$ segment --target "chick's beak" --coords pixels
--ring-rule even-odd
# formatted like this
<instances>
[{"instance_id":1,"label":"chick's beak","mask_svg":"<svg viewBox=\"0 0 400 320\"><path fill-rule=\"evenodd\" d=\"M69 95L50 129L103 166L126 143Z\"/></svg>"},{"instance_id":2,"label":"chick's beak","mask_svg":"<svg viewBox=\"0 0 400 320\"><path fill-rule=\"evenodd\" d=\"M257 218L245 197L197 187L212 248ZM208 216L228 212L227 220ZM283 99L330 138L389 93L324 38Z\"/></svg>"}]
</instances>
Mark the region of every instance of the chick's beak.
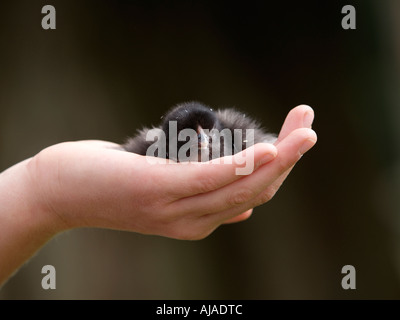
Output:
<instances>
[{"instance_id":1,"label":"chick's beak","mask_svg":"<svg viewBox=\"0 0 400 320\"><path fill-rule=\"evenodd\" d=\"M198 144L200 149L208 149L209 143L209 138L207 134L206 134L202 128L202 127L199 126L197 131L198 135Z\"/></svg>"}]
</instances>

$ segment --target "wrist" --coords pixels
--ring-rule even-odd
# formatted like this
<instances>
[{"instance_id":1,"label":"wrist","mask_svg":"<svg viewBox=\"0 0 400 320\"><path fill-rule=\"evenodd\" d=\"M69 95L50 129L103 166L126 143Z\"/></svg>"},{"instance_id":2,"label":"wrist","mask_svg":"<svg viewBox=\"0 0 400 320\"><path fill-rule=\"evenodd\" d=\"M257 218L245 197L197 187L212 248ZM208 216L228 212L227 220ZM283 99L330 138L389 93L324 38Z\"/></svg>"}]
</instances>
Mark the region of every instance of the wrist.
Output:
<instances>
[{"instance_id":1,"label":"wrist","mask_svg":"<svg viewBox=\"0 0 400 320\"><path fill-rule=\"evenodd\" d=\"M0 268L0 284L4 281L23 263L28 259L42 246L57 233L61 231L60 225L48 212L38 199L37 194L38 190L30 173L30 168L31 158L19 163L8 169L0 174L0 260L2 264Z\"/></svg>"},{"instance_id":2,"label":"wrist","mask_svg":"<svg viewBox=\"0 0 400 320\"><path fill-rule=\"evenodd\" d=\"M26 176L25 196L29 210L31 218L36 220L37 228L50 235L53 236L60 232L71 228L64 217L59 213L55 205L56 201L54 199L57 193L54 182L58 178L54 176L54 171L51 164L46 162L47 156L43 156L43 151L37 155L23 162L26 165L24 169Z\"/></svg>"}]
</instances>

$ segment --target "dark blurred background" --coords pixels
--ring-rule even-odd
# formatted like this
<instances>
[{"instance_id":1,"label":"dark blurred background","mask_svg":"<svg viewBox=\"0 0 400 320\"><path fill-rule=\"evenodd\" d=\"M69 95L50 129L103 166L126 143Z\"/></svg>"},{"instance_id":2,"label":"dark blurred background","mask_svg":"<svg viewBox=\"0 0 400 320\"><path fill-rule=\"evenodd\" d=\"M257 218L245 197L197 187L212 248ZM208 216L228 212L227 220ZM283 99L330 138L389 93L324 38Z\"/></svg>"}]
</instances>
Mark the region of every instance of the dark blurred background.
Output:
<instances>
[{"instance_id":1,"label":"dark blurred background","mask_svg":"<svg viewBox=\"0 0 400 320\"><path fill-rule=\"evenodd\" d=\"M157 124L161 115L174 104L189 100L199 100L215 108L236 107L256 117L271 131L278 132L289 109L303 103L313 106L316 116L313 127L318 134L319 142L298 164L273 200L257 209L249 221L221 227L204 240L191 242L110 230L84 229L69 231L55 237L12 277L0 291L1 299L400 299L400 147L400 3L396 1L280 1L269 2L195 1L56 1L18 0L0 2L0 171L35 154L47 146L68 140L103 139L121 143L143 125ZM57 270L57 290L42 290L41 267L52 264ZM357 12L357 30L344 30L341 25L343 5L352 4ZM356 268L357 290L343 290L341 268L349 264ZM56 30L43 30L41 8L49 3L56 8Z\"/></svg>"}]
</instances>

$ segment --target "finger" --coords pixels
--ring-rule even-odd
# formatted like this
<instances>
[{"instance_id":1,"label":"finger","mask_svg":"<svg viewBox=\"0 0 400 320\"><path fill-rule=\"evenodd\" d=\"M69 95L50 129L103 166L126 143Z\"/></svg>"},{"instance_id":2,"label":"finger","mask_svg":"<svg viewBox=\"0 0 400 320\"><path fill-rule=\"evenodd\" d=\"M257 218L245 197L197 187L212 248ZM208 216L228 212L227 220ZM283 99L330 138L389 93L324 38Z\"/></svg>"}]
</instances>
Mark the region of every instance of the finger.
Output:
<instances>
[{"instance_id":1,"label":"finger","mask_svg":"<svg viewBox=\"0 0 400 320\"><path fill-rule=\"evenodd\" d=\"M244 177L237 174L237 169L250 164L255 170L264 164L274 159L277 154L277 149L273 144L260 143L244 150L236 155L216 159L206 162L179 163L172 165L155 165L152 169L152 176L157 177L158 185L161 185L171 197L171 202L179 199L209 192L220 188ZM244 161L244 165L240 162Z\"/></svg>"},{"instance_id":2,"label":"finger","mask_svg":"<svg viewBox=\"0 0 400 320\"><path fill-rule=\"evenodd\" d=\"M220 221L228 217L234 217L233 220L237 215L241 216L241 212L261 205L271 200L276 193L279 189L289 174L294 167L294 165L287 170L283 173L271 184L265 189L259 193L256 197L252 199L248 202L233 208L229 209L224 212L220 212L214 217L221 216Z\"/></svg>"},{"instance_id":3,"label":"finger","mask_svg":"<svg viewBox=\"0 0 400 320\"><path fill-rule=\"evenodd\" d=\"M314 145L316 141L316 133L310 129L301 128L294 131L278 145L278 154L276 158L268 164L264 165L252 174L214 191L205 194L201 194L191 197L181 199L171 204L173 210L183 210L183 212L193 212L194 214L205 215L220 212L225 213L214 218L223 221L235 216L225 212L232 208L241 207L255 198L277 180L280 176L291 168L300 159L301 155ZM252 208L248 205L242 212ZM236 214L241 213L236 210Z\"/></svg>"},{"instance_id":4,"label":"finger","mask_svg":"<svg viewBox=\"0 0 400 320\"><path fill-rule=\"evenodd\" d=\"M270 186L248 202L236 207L231 208L215 215L209 215L206 217L210 220L209 223L214 224L223 224L242 221L248 218L250 215L247 217L241 217L245 214L252 211L255 207L259 206L271 200L278 190L293 167L283 174ZM224 221L227 217L231 217ZM245 211L245 213L241 212Z\"/></svg>"},{"instance_id":5,"label":"finger","mask_svg":"<svg viewBox=\"0 0 400 320\"><path fill-rule=\"evenodd\" d=\"M294 167L295 166L292 166L285 172L280 176L269 186L263 191L267 193L270 195L269 201L272 198L279 189L287 177ZM266 202L267 201L260 203L262 204ZM268 198L268 196L265 196L265 198Z\"/></svg>"},{"instance_id":6,"label":"finger","mask_svg":"<svg viewBox=\"0 0 400 320\"><path fill-rule=\"evenodd\" d=\"M253 209L249 209L241 214L225 221L224 222L223 224L228 224L240 222L246 220L252 215Z\"/></svg>"},{"instance_id":7,"label":"finger","mask_svg":"<svg viewBox=\"0 0 400 320\"><path fill-rule=\"evenodd\" d=\"M291 110L288 114L285 120L275 145L277 145L293 131L299 128L310 128L314 118L314 113L313 109L309 106L305 105L299 105Z\"/></svg>"},{"instance_id":8,"label":"finger","mask_svg":"<svg viewBox=\"0 0 400 320\"><path fill-rule=\"evenodd\" d=\"M285 172L276 180L264 190L248 203L247 203L242 206L240 206L230 213L225 213L228 215L235 215L237 211L238 213L242 212L243 210L247 210L247 208L253 208L261 205L271 200L279 189L291 171L294 167L293 165L291 168L290 168Z\"/></svg>"}]
</instances>

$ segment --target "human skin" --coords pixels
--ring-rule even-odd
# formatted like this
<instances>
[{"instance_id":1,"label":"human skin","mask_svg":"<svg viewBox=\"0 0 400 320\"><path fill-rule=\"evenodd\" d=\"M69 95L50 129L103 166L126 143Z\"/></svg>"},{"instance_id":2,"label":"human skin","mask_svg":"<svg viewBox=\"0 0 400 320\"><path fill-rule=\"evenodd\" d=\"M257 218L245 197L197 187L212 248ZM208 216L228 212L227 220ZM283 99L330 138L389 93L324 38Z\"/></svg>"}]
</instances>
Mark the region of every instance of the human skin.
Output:
<instances>
[{"instance_id":1,"label":"human skin","mask_svg":"<svg viewBox=\"0 0 400 320\"><path fill-rule=\"evenodd\" d=\"M267 202L272 198L296 163L317 141L316 133L310 128L315 114L309 106L301 105L290 111L283 125L275 145L260 143L233 156L233 161L223 164L213 161L202 163L172 163L167 160L158 164L151 164L144 156L122 151L118 144L104 141L82 141L61 143L48 147L36 155L13 166L0 174L0 285L49 240L57 234L69 229L84 227L94 227L123 230L145 234L151 234L185 240L197 240L206 237L222 224L240 222L250 217L253 208ZM244 157L247 152L253 152L254 170L249 176L236 175L236 169L244 165L236 162L234 157Z\"/></svg>"}]
</instances>

